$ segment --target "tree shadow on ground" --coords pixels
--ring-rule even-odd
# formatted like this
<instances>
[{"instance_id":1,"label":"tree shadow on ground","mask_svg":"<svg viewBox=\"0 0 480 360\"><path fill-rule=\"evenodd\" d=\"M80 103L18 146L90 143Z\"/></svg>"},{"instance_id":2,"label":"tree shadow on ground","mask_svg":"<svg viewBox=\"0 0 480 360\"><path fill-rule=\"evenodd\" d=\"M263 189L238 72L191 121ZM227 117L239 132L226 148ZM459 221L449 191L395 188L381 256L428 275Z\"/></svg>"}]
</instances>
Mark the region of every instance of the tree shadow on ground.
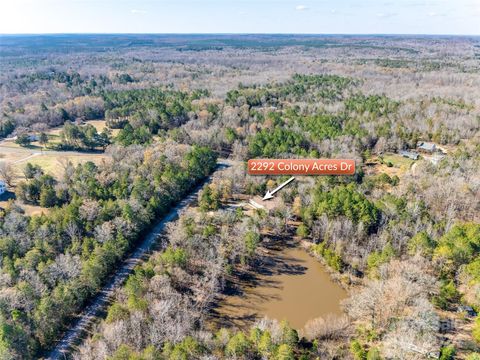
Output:
<instances>
[{"instance_id":1,"label":"tree shadow on ground","mask_svg":"<svg viewBox=\"0 0 480 360\"><path fill-rule=\"evenodd\" d=\"M214 305L211 311L211 316L214 323L220 327L246 327L261 317L259 311L263 303L273 300L281 300L280 296L272 294L267 290L279 288L282 286L280 281L274 278L283 275L291 275L295 276L305 274L307 270L303 260L287 255L282 251L286 248L291 248L299 246L292 241L285 241L280 238L278 241L271 241L263 245L265 250L248 269L242 271L237 270L227 282L223 295L230 297L237 297L240 299L248 295L249 301L247 302L234 300L230 302L223 301L221 300Z\"/></svg>"},{"instance_id":2,"label":"tree shadow on ground","mask_svg":"<svg viewBox=\"0 0 480 360\"><path fill-rule=\"evenodd\" d=\"M6 192L0 195L0 201L16 200L16 196L14 192L10 191L6 191Z\"/></svg>"}]
</instances>

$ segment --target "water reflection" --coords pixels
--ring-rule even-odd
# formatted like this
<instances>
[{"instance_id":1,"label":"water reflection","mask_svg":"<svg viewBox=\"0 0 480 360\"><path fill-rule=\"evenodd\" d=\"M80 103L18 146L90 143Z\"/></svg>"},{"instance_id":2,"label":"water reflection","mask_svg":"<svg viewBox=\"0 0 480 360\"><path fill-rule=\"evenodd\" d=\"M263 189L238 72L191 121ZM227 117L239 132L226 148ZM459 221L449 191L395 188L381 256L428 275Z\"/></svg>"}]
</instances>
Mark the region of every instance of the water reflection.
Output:
<instances>
[{"instance_id":1,"label":"water reflection","mask_svg":"<svg viewBox=\"0 0 480 360\"><path fill-rule=\"evenodd\" d=\"M331 314L341 314L340 301L348 296L346 291L333 281L320 263L312 257L303 249L293 244L271 247L256 268L256 272L250 272L243 275L239 281L230 288L228 293L213 311L213 323L219 327L230 327L247 328L256 320L265 316L279 320L287 319L294 328L301 329L310 319Z\"/></svg>"}]
</instances>

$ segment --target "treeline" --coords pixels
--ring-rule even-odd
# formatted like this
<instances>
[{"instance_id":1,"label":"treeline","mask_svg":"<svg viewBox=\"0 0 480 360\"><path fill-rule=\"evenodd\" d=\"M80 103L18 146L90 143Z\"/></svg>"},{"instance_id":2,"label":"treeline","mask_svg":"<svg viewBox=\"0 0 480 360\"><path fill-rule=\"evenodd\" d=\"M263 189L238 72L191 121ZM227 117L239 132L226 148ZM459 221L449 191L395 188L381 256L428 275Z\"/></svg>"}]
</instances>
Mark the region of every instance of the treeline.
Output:
<instances>
[{"instance_id":1,"label":"treeline","mask_svg":"<svg viewBox=\"0 0 480 360\"><path fill-rule=\"evenodd\" d=\"M474 134L474 127L471 121L463 127L452 124L442 125L433 119L446 115L453 117L453 112L462 121L471 109L452 105L456 102L439 102L437 98L402 101L394 99L384 94L364 94L360 89L361 81L334 75L296 75L291 80L276 84L244 86L240 85L238 89L228 92L225 99L226 106L222 121L224 137L226 137L225 129L235 129L236 142L250 148L249 152L242 151L242 156L254 154L258 156L277 156L284 152L284 148L293 145L292 153L303 156L323 153L327 156L344 153L346 148L352 153L365 158L371 155L390 151L394 152L414 148L420 140L432 140L442 144L458 142L460 132ZM297 144L291 142L287 137L304 137L302 147L307 151L299 151ZM328 97L320 90L334 88L338 96ZM273 153L271 149L286 140L286 145ZM275 135L264 133L277 131L276 127L282 127L282 132ZM267 144L266 138L276 144L263 149ZM223 131L219 128L211 131Z\"/></svg>"},{"instance_id":2,"label":"treeline","mask_svg":"<svg viewBox=\"0 0 480 360\"><path fill-rule=\"evenodd\" d=\"M240 85L239 89L229 91L226 96L226 104L233 106L239 106L246 104L251 107L268 106L276 106L281 104L283 99L297 101L309 99L309 101L322 100L329 102L338 101L342 99L346 90L354 88L358 82L350 78L334 75L327 74L317 75L307 75L295 74L292 79L278 85L273 85L246 87Z\"/></svg>"},{"instance_id":3,"label":"treeline","mask_svg":"<svg viewBox=\"0 0 480 360\"><path fill-rule=\"evenodd\" d=\"M310 147L306 138L300 134L279 126L272 130L266 129L262 130L249 140L248 148L250 157L262 157L271 158L283 154L291 153L306 156L308 155L308 151Z\"/></svg>"},{"instance_id":4,"label":"treeline","mask_svg":"<svg viewBox=\"0 0 480 360\"><path fill-rule=\"evenodd\" d=\"M102 132L98 133L97 129L91 124L80 126L67 121L63 127L60 136L61 143L52 146L57 149L68 150L94 150L98 148L105 150L106 147L111 144L111 136L109 128L104 128Z\"/></svg>"},{"instance_id":5,"label":"treeline","mask_svg":"<svg viewBox=\"0 0 480 360\"><path fill-rule=\"evenodd\" d=\"M342 147L348 146L351 152L355 152L360 156L377 149L383 151L389 148L404 149L415 145L420 136L418 131L409 131L395 124L400 120L399 113L401 103L393 100L384 95L364 95L357 90L359 81L334 75L295 75L291 80L284 83L264 86L241 87L227 94L225 102L238 109L242 115L246 110L253 123L248 123L248 129L239 134L237 129L235 141L242 140L248 148L248 156L256 156L273 157L290 152L297 155L315 157L322 153L333 156ZM245 121L240 118L236 124L225 124L230 128L246 127ZM337 149L333 148L332 140L335 140ZM387 139L396 139L389 143ZM351 144L345 145L346 140ZM329 94L333 91L334 95Z\"/></svg>"},{"instance_id":6,"label":"treeline","mask_svg":"<svg viewBox=\"0 0 480 360\"><path fill-rule=\"evenodd\" d=\"M60 189L56 190L55 188L58 183L52 176L43 174L43 171L40 167L32 166L29 162L26 166L25 173L26 178L31 179L18 184L15 190L16 198L24 203L42 206L48 208L65 204L68 200L68 193L66 189Z\"/></svg>"},{"instance_id":7,"label":"treeline","mask_svg":"<svg viewBox=\"0 0 480 360\"><path fill-rule=\"evenodd\" d=\"M175 128L186 122L189 118L189 112L193 110L192 101L208 94L206 91L199 90L189 94L182 92L157 88L150 88L148 89L104 92L103 97L106 108L106 116L107 124L112 128L122 128L117 137L117 141L124 146L148 142L153 134L158 134L160 130L166 130Z\"/></svg>"},{"instance_id":8,"label":"treeline","mask_svg":"<svg viewBox=\"0 0 480 360\"><path fill-rule=\"evenodd\" d=\"M213 356L218 359L261 359L266 358L274 360L282 360L309 359L315 356L317 343L313 344L300 341L296 330L292 329L285 321L280 324L274 321L253 328L249 331L230 331L226 329L222 329L206 339L190 336L184 337L180 342L166 342L161 349L152 344L138 351L134 345L121 344L112 355L111 359L139 360L156 359L192 359ZM91 354L84 350L81 355L76 355L76 359L93 358Z\"/></svg>"},{"instance_id":9,"label":"treeline","mask_svg":"<svg viewBox=\"0 0 480 360\"><path fill-rule=\"evenodd\" d=\"M433 300L436 305L445 310L454 309L455 305L459 303L462 297L462 292L465 299L468 303L478 309L480 305L480 301L472 292L473 289L477 289L480 285L480 270L478 265L480 260L480 224L476 223L461 223L455 225L439 239L432 238L427 232L421 232L415 235L409 242L409 248L412 253L417 251L437 265L438 277L441 285L439 293ZM480 330L480 325L477 325L477 329ZM476 340L480 341L478 335Z\"/></svg>"},{"instance_id":10,"label":"treeline","mask_svg":"<svg viewBox=\"0 0 480 360\"><path fill-rule=\"evenodd\" d=\"M6 137L11 134L14 130L15 129L15 125L13 121L9 119L5 119L7 120L0 121L0 137Z\"/></svg>"},{"instance_id":11,"label":"treeline","mask_svg":"<svg viewBox=\"0 0 480 360\"><path fill-rule=\"evenodd\" d=\"M6 358L34 359L44 350L48 349L60 335L76 312L80 310L87 300L99 290L107 277L153 221L164 213L199 181L210 173L216 165L216 156L207 148L178 146L174 143L167 143L152 149L134 147L113 149L113 160L99 167L90 162L74 167L70 164L66 166L64 178L57 183L37 168L28 173L33 177L25 187L28 200L34 202L48 202L51 197L58 200L43 205L58 205L47 215L27 217L15 206L8 208L0 219L0 243L2 290L0 297L1 346L0 353Z\"/></svg>"},{"instance_id":12,"label":"treeline","mask_svg":"<svg viewBox=\"0 0 480 360\"><path fill-rule=\"evenodd\" d=\"M290 102L292 98L267 89L279 89L282 85L271 85L264 87L242 87L228 95L226 100L239 114L237 119L224 124L235 130L235 153L239 158L293 156L318 157L350 154L358 160L356 177L340 178L328 177L309 181L310 187L283 190L282 197L303 223L296 229L298 235L312 242L311 251L319 257L348 284L362 282L362 287L353 292L349 304L355 304L355 309L349 312L355 323L355 335L350 335L352 355L357 359L374 358L416 358L418 351L450 360L457 349L451 346L442 348L437 339L440 319L437 314L439 309L457 313L462 308L478 310L478 264L480 236L478 225L477 187L474 173L479 166L478 139L469 137L436 166L424 161L417 162L417 168L397 175L369 171L362 163L376 154L414 147L419 139L433 139L442 143L451 141L457 132L445 127L436 127L434 119L417 120L417 126L408 128L409 117L427 114L427 103L415 104L394 100L384 95L365 95L354 88L347 91L341 101L329 104L325 101L315 104L306 100ZM260 195L266 190L263 182L252 178L245 187L248 193ZM480 340L480 320L476 320L469 345L473 350ZM417 353L407 346L400 346L398 342L415 344ZM416 280L410 278L409 268L416 269ZM416 281L426 285L422 290L417 287ZM409 301L408 309L398 304ZM466 324L472 315L465 314ZM418 105L420 114L414 115ZM312 98L314 91L307 91Z\"/></svg>"},{"instance_id":13,"label":"treeline","mask_svg":"<svg viewBox=\"0 0 480 360\"><path fill-rule=\"evenodd\" d=\"M454 312L460 303L478 308L479 248L476 170L479 166L479 141L468 135L467 143L435 165L419 160L414 174L408 169L395 175L363 173L363 162L375 155L416 146L418 139L431 139L443 143L457 143L462 135L474 134L477 126L468 109L455 103L426 99L394 100L388 95L361 92L362 81L334 75L298 75L289 81L261 86L242 86L228 93L223 103L198 105L197 100L208 93L191 94L158 88L101 92L102 98L84 96L62 110L55 108L62 121L91 108L107 110L109 125L122 129L116 141L123 145L149 143L156 134L171 136L183 143L200 143L216 149L230 148L237 158L289 156L313 157L344 156L356 158L358 170L356 177L309 179L307 184L282 191L282 201L294 212L282 211L282 221L276 218L273 231L282 232L289 218L302 221L296 233L313 244L312 251L339 273L342 281L359 285L352 293L349 312L353 333L342 328L334 333L325 324L316 344L306 341L286 343L274 336L282 331L263 328L273 339L267 353L248 332L218 336L203 332L202 315L208 312L213 293L222 287L222 281L236 263L249 264L259 241L258 229L247 224L233 231L228 225L204 218L186 221L173 244L132 277L84 354L98 359L105 349L118 358L215 356L222 357L277 357L287 344L289 357L346 358L340 345L351 341L351 354L358 359L398 358L415 359L418 355L408 343L427 354L440 352L438 308ZM66 179L56 182L38 172L27 181L25 200L36 204L54 198L50 215L27 219L12 207L2 221L1 236L3 293L1 303L6 354L33 354L56 338L63 326L57 324L72 315L63 309L77 309L100 286L105 275L158 210L167 208L198 176L192 174L181 147L164 145L157 154L149 149L114 147L115 166L97 167L92 164L66 169ZM204 217L220 208L225 187L208 186L198 201ZM242 191L259 195L266 190L266 180L250 179ZM198 173L210 160L211 153L199 156ZM124 87L137 77L121 76ZM237 224L236 213L224 217ZM230 187L239 188L240 175ZM474 336L479 339L479 324L475 325ZM86 147L79 133L78 144ZM452 351L443 349L446 358ZM199 119L187 124L187 118ZM53 111L50 104L44 112Z\"/></svg>"},{"instance_id":14,"label":"treeline","mask_svg":"<svg viewBox=\"0 0 480 360\"><path fill-rule=\"evenodd\" d=\"M127 85L136 81L129 73L121 73L115 72L111 75L99 74L81 74L75 71L51 67L50 69L37 71L29 73L23 73L11 80L9 89L12 93L16 91L24 95L36 93L42 93L42 88L47 88L53 92L47 92L36 97L32 97L27 101L17 103L13 100L6 103L0 116L0 137L8 136L17 128L21 129L25 128L29 130L50 127L60 126L66 121L89 120L102 119L105 115L105 110L113 110L104 106L102 95L116 91L111 89L117 84Z\"/></svg>"},{"instance_id":15,"label":"treeline","mask_svg":"<svg viewBox=\"0 0 480 360\"><path fill-rule=\"evenodd\" d=\"M255 223L247 219L241 211L233 212L220 209L209 214L191 210L182 215L179 220L168 229L166 247L155 253L129 277L124 287L120 289L115 301L109 308L105 320L99 325L96 336L89 338L75 356L79 358L96 358L104 356L131 358L149 356L172 358L196 358L203 355L224 353L229 356L246 357L262 353L268 354L284 353L293 354L293 349L299 340L295 330L282 323L282 338L268 332L257 330L251 338L241 332L233 333L224 329L214 336L207 333L207 319L218 294L226 287L227 278L232 276L239 263L245 264L255 253L255 248L260 240L259 228ZM210 338L207 345L201 333ZM261 337L263 345L255 350ZM212 185L204 187L205 193Z\"/></svg>"}]
</instances>

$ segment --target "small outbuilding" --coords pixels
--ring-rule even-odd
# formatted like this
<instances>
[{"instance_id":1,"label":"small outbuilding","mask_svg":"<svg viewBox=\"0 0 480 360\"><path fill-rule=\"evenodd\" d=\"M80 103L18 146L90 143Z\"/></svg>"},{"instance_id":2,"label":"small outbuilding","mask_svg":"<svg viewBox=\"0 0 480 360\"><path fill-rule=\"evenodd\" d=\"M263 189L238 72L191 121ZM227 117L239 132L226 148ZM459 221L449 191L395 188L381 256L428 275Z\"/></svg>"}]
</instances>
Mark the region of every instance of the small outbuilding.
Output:
<instances>
[{"instance_id":1,"label":"small outbuilding","mask_svg":"<svg viewBox=\"0 0 480 360\"><path fill-rule=\"evenodd\" d=\"M437 150L436 145L436 144L429 142L420 142L418 145L418 150L421 151L429 153L433 153Z\"/></svg>"},{"instance_id":2,"label":"small outbuilding","mask_svg":"<svg viewBox=\"0 0 480 360\"><path fill-rule=\"evenodd\" d=\"M400 155L406 158L408 158L414 160L418 160L419 156L418 152L410 151L402 150L404 151L400 151Z\"/></svg>"}]
</instances>

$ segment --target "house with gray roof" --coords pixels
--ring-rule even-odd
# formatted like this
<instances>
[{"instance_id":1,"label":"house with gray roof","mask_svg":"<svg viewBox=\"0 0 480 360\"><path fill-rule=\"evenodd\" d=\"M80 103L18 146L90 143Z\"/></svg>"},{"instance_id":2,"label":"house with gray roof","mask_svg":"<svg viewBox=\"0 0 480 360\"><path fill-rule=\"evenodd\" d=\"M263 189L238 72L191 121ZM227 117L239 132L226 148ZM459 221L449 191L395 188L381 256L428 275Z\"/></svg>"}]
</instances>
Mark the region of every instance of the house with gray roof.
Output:
<instances>
[{"instance_id":1,"label":"house with gray roof","mask_svg":"<svg viewBox=\"0 0 480 360\"><path fill-rule=\"evenodd\" d=\"M421 151L430 153L434 153L437 149L435 144L431 142L419 142L418 146L418 150Z\"/></svg>"},{"instance_id":2,"label":"house with gray roof","mask_svg":"<svg viewBox=\"0 0 480 360\"><path fill-rule=\"evenodd\" d=\"M417 152L413 151L402 150L401 152L400 150L400 155L407 158L414 160L418 160L419 156L419 154Z\"/></svg>"}]
</instances>

